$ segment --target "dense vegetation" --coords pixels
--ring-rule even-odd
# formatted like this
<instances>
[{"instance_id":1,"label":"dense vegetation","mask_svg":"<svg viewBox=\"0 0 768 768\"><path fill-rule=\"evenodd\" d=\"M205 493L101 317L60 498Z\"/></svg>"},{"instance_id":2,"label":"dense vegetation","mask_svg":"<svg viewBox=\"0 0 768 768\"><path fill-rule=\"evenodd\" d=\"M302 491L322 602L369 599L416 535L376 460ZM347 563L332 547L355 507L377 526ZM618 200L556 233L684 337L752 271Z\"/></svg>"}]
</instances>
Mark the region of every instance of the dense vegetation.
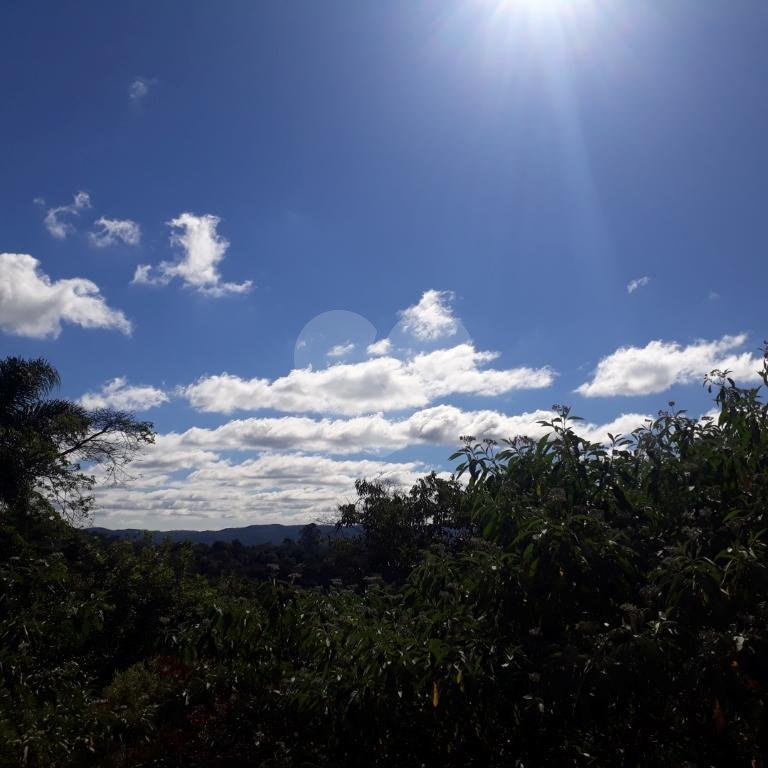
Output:
<instances>
[{"instance_id":1,"label":"dense vegetation","mask_svg":"<svg viewBox=\"0 0 768 768\"><path fill-rule=\"evenodd\" d=\"M152 431L126 414L88 413L66 402L45 399L58 379L48 364L10 359L0 365L0 766L370 766L764 766L768 740L768 578L766 550L768 499L768 409L758 389L740 389L723 373L708 379L720 416L700 421L673 410L607 446L587 442L574 433L568 409L560 407L545 439L518 438L502 445L466 438L456 458L465 483L427 476L409 493L361 481L358 502L340 508L339 525L359 526L359 538L326 539L309 525L299 541L276 547L177 545L105 540L77 529L59 515L51 497L72 513L87 508L89 479L75 462L107 461L117 467ZM768 386L768 357L761 377Z\"/></svg>"}]
</instances>

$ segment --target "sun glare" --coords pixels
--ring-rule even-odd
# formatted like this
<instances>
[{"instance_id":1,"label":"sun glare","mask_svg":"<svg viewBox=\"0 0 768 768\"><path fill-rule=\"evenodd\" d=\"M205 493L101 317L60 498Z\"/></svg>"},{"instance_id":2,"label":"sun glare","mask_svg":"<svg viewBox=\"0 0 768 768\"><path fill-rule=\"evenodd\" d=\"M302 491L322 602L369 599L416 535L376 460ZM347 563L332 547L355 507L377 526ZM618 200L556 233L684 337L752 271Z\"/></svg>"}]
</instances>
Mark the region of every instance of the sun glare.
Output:
<instances>
[{"instance_id":1,"label":"sun glare","mask_svg":"<svg viewBox=\"0 0 768 768\"><path fill-rule=\"evenodd\" d=\"M492 15L499 21L524 18L531 22L539 24L558 23L569 23L583 18L594 10L596 0L481 0L490 6Z\"/></svg>"}]
</instances>

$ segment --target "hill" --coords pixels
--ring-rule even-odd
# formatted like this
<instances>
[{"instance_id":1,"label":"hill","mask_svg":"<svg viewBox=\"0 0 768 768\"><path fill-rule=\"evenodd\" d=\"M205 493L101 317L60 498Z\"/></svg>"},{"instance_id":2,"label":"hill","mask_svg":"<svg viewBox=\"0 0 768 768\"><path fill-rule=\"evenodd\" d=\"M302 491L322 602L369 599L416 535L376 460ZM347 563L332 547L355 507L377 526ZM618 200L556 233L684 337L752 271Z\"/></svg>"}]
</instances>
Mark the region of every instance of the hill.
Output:
<instances>
[{"instance_id":1,"label":"hill","mask_svg":"<svg viewBox=\"0 0 768 768\"><path fill-rule=\"evenodd\" d=\"M101 527L90 527L87 531L109 538L113 538L134 540L143 538L146 533L151 534L154 541L159 542L166 539L172 542L190 542L211 545L217 542L230 542L237 541L246 546L269 544L277 545L287 539L298 540L305 525L264 524L213 530L202 530L146 531L142 529L118 529L114 530ZM334 525L317 525L319 531L323 536L349 538L356 532L343 529L338 532Z\"/></svg>"}]
</instances>

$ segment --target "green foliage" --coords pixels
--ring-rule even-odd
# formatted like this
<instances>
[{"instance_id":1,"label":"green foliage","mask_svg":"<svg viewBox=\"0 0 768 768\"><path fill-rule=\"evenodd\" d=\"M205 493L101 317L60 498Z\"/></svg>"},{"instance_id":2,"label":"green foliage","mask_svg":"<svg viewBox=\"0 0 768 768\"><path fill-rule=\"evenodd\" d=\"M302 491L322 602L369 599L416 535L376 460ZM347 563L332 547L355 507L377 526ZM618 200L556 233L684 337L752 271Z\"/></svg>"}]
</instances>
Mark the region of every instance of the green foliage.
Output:
<instances>
[{"instance_id":1,"label":"green foliage","mask_svg":"<svg viewBox=\"0 0 768 768\"><path fill-rule=\"evenodd\" d=\"M468 526L469 520L464 511L464 495L458 481L441 479L434 472L421 479L406 493L390 488L378 481L357 480L356 487L358 498L356 502L340 506L338 527L353 526L360 528L368 557L367 568L382 574L388 579L400 579L407 575L419 560L421 550L432 541L449 531L458 531Z\"/></svg>"},{"instance_id":2,"label":"green foliage","mask_svg":"<svg viewBox=\"0 0 768 768\"><path fill-rule=\"evenodd\" d=\"M558 408L543 440L514 439L503 444L464 438L455 481L427 476L408 493L361 481L358 503L341 507L339 524L360 531L356 539L326 540L309 526L298 541L276 547L198 546L109 541L74 530L56 517L7 518L0 532L0 766L321 766L329 765L477 766L764 766L768 742L768 551L768 409L758 389L740 389L722 372L707 379L720 411L716 418L694 420L672 406L632 434L599 446L576 435L568 408Z\"/></svg>"},{"instance_id":3,"label":"green foliage","mask_svg":"<svg viewBox=\"0 0 768 768\"><path fill-rule=\"evenodd\" d=\"M81 470L81 462L104 465L109 475L118 473L142 444L151 443L155 437L150 423L136 421L129 413L108 409L88 411L77 403L48 397L59 384L58 372L46 361L10 357L0 360L0 465L3 469L0 479L0 506L6 514L24 517L35 511L47 510L51 504L64 516L79 519L87 515L92 502L89 492L95 481Z\"/></svg>"}]
</instances>

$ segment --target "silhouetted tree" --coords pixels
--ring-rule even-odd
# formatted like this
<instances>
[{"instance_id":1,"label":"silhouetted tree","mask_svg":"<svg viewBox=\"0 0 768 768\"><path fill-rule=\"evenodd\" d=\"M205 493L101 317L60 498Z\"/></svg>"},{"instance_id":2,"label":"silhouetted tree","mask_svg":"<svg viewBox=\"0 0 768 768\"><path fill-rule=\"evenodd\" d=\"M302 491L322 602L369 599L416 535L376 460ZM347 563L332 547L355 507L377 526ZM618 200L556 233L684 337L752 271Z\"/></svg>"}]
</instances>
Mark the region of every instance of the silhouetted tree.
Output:
<instances>
[{"instance_id":1,"label":"silhouetted tree","mask_svg":"<svg viewBox=\"0 0 768 768\"><path fill-rule=\"evenodd\" d=\"M67 519L79 519L87 515L92 501L90 492L95 480L83 470L83 466L104 465L108 475L115 476L129 461L140 445L153 442L154 435L151 423L136 420L131 413L107 408L88 410L76 402L50 397L60 382L58 371L44 359L29 360L10 356L0 362L0 504L11 514L27 514L38 500L50 503Z\"/></svg>"}]
</instances>

